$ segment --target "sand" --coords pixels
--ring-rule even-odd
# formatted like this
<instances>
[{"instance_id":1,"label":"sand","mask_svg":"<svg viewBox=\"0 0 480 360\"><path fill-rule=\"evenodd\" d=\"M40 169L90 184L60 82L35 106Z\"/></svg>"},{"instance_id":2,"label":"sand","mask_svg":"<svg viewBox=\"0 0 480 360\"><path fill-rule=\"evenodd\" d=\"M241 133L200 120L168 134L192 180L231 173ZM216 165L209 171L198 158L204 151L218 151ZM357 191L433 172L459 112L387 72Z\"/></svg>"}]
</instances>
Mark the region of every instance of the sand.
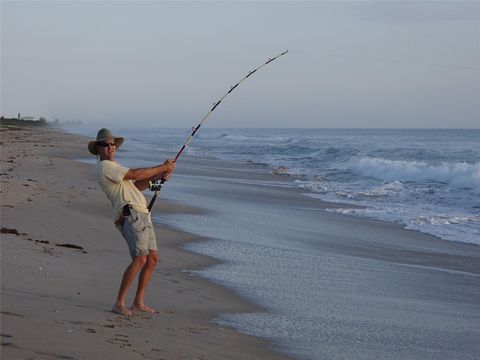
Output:
<instances>
[{"instance_id":1,"label":"sand","mask_svg":"<svg viewBox=\"0 0 480 360\"><path fill-rule=\"evenodd\" d=\"M110 310L114 301L122 273L130 260L126 245L112 224L110 204L95 182L93 176L93 165L75 161L87 155L86 143L90 139L45 128L2 127L1 132L1 350L1 359L279 359L288 358L274 350L273 345L264 340L239 333L230 328L221 327L212 322L217 314L225 312L252 312L259 309L226 289L189 274L185 269L199 269L214 263L213 259L181 250L180 245L200 238L160 226L156 229L162 261L157 268L146 296L146 303L158 311L154 315L138 314L130 318L114 314ZM185 212L198 210L161 201L157 208L173 211Z\"/></svg>"}]
</instances>

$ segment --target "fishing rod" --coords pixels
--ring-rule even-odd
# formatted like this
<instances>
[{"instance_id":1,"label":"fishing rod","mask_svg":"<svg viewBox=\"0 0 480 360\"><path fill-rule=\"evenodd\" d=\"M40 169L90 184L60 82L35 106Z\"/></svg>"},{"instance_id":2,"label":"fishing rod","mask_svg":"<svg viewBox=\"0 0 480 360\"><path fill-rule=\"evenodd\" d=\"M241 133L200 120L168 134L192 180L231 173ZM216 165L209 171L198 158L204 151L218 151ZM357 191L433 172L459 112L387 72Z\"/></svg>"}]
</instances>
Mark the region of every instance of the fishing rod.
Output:
<instances>
[{"instance_id":1,"label":"fishing rod","mask_svg":"<svg viewBox=\"0 0 480 360\"><path fill-rule=\"evenodd\" d=\"M208 111L197 126L192 128L192 132L176 155L173 161L176 162L191 141L192 141L193 137L200 128L204 122L208 119L213 112L224 99L226 97L231 93L244 81L252 75L263 67L272 62L281 56L285 55L289 51L287 50L272 58L269 58L267 61L251 71L239 81L228 90L218 101L214 103L212 108ZM150 212L155 202L157 197L163 186L166 180L165 178L160 179L162 180L152 181L149 182L149 189L155 192L148 206L148 211Z\"/></svg>"}]
</instances>

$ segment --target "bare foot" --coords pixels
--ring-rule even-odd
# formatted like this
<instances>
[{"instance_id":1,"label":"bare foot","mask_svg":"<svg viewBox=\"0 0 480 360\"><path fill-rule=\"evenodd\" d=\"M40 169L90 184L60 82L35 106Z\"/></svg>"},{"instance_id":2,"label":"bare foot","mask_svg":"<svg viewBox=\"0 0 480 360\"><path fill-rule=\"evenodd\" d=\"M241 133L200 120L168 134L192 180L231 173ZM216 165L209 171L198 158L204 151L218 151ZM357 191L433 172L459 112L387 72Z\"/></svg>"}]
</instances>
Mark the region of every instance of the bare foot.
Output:
<instances>
[{"instance_id":1,"label":"bare foot","mask_svg":"<svg viewBox=\"0 0 480 360\"><path fill-rule=\"evenodd\" d=\"M131 310L144 312L152 314L156 312L155 310L143 304L144 305L132 305Z\"/></svg>"},{"instance_id":2,"label":"bare foot","mask_svg":"<svg viewBox=\"0 0 480 360\"><path fill-rule=\"evenodd\" d=\"M127 307L123 306L120 306L114 305L111 311L114 313L115 313L126 316L132 316L132 311L130 311Z\"/></svg>"}]
</instances>

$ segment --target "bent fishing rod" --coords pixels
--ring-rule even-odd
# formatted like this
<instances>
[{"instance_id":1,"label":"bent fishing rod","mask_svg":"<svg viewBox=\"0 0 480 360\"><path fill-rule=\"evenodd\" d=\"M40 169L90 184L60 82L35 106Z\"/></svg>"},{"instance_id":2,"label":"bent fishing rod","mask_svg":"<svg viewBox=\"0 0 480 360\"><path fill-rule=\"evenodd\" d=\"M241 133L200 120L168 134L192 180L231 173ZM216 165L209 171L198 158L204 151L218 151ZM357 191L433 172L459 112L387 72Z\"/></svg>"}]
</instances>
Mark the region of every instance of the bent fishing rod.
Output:
<instances>
[{"instance_id":1,"label":"bent fishing rod","mask_svg":"<svg viewBox=\"0 0 480 360\"><path fill-rule=\"evenodd\" d=\"M212 108L206 113L197 126L192 128L192 132L187 139L176 155L173 161L176 162L193 138L202 125L210 116L213 112L224 99L231 93L244 81L252 75L263 67L272 62L281 56L285 55L289 51L287 50L272 58L269 58L267 61L251 71L239 81L228 90L218 101L214 103ZM155 192L148 206L148 211L150 212L155 202L157 197L167 179L163 178L161 180L153 181L149 181L149 189Z\"/></svg>"}]
</instances>

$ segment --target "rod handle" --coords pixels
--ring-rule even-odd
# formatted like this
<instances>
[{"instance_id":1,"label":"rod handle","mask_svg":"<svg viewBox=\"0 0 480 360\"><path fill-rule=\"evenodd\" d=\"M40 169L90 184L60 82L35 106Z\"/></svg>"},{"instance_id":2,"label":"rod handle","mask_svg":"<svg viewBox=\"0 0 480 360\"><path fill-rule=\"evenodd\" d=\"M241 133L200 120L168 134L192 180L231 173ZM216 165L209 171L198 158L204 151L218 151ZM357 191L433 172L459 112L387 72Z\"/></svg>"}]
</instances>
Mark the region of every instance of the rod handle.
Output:
<instances>
[{"instance_id":1,"label":"rod handle","mask_svg":"<svg viewBox=\"0 0 480 360\"><path fill-rule=\"evenodd\" d=\"M152 209L155 202L159 193L161 190L163 186L166 181L166 178L162 177L158 190L155 191L154 195L151 200L147 208L149 212L151 212L151 208Z\"/></svg>"}]
</instances>

